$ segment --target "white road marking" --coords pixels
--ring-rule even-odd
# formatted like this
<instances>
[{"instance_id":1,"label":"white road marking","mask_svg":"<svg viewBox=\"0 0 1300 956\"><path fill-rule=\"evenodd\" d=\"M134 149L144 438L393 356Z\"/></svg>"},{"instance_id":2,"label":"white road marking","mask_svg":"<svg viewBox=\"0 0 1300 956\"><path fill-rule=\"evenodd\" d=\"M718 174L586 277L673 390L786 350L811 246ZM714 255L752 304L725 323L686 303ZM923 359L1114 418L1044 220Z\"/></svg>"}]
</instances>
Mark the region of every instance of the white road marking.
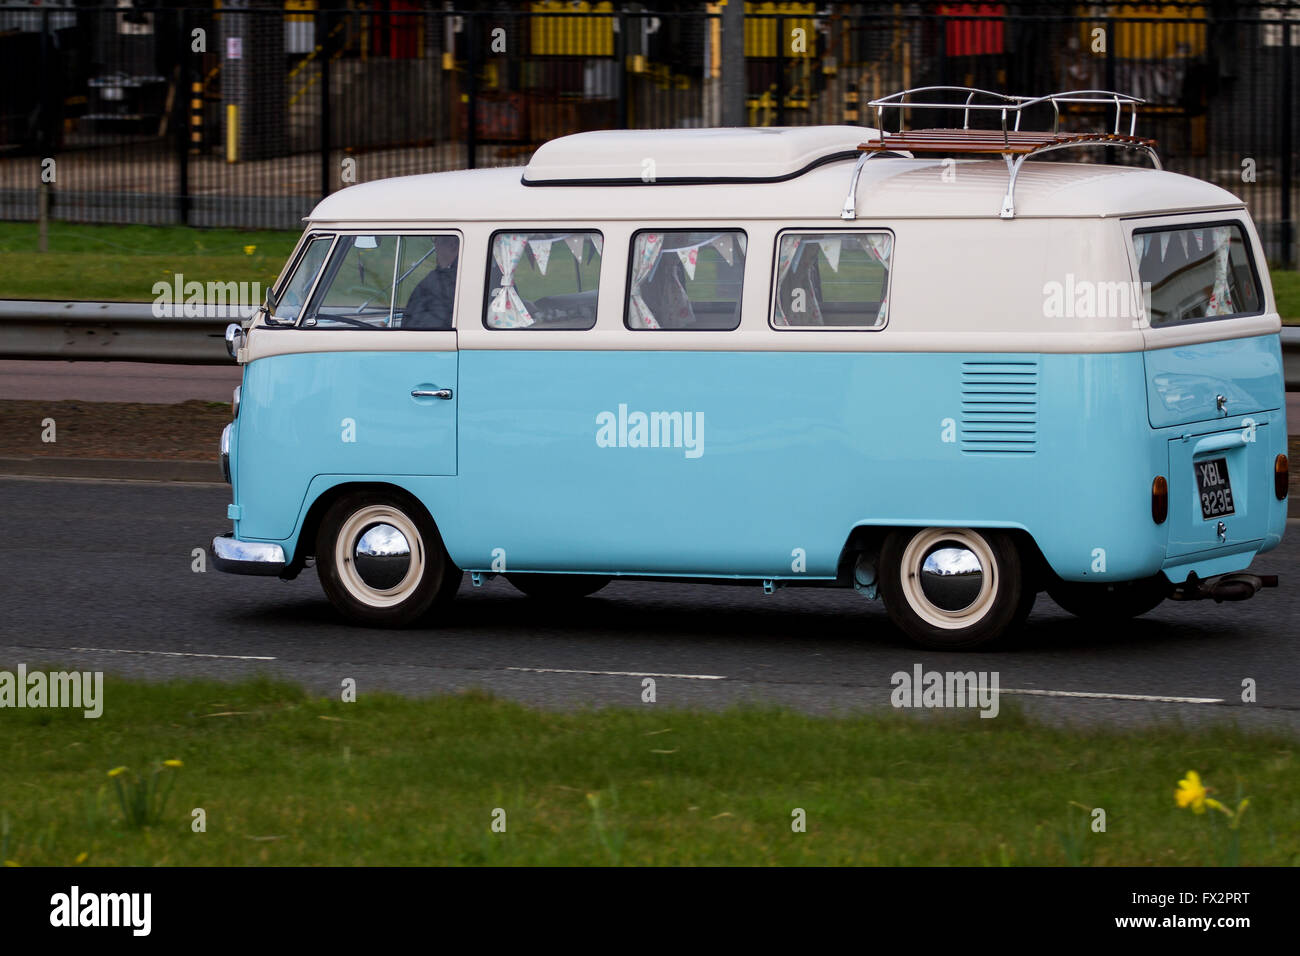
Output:
<instances>
[{"instance_id":1,"label":"white road marking","mask_svg":"<svg viewBox=\"0 0 1300 956\"><path fill-rule=\"evenodd\" d=\"M709 680L722 680L727 678L723 675L710 675L671 673L631 672L570 669L519 667L505 667L506 670L526 672L608 676L688 679Z\"/></svg>"},{"instance_id":2,"label":"white road marking","mask_svg":"<svg viewBox=\"0 0 1300 956\"><path fill-rule=\"evenodd\" d=\"M1169 703L1200 704L1224 704L1226 699L1190 697L1033 689L1000 688L999 693L1009 695ZM562 674L672 679L725 680L726 675L615 671L507 666L505 670L520 672ZM176 657L241 660L272 661L279 658L267 656L226 655L168 651L72 647L73 651L104 653L137 654Z\"/></svg>"},{"instance_id":3,"label":"white road marking","mask_svg":"<svg viewBox=\"0 0 1300 956\"><path fill-rule=\"evenodd\" d=\"M1217 698L1203 698L1151 695L1123 694L1117 693L1064 691L1052 690L1001 688L999 692L1003 694L1033 696L1097 699L1150 702L1201 704L1223 704L1226 700Z\"/></svg>"},{"instance_id":4,"label":"white road marking","mask_svg":"<svg viewBox=\"0 0 1300 956\"><path fill-rule=\"evenodd\" d=\"M107 649L80 647L73 647L68 649L75 651L122 654L137 654L176 657L189 657L198 658L267 661L277 660L279 658L268 656L251 656L229 655L180 652L169 652L153 650Z\"/></svg>"}]
</instances>

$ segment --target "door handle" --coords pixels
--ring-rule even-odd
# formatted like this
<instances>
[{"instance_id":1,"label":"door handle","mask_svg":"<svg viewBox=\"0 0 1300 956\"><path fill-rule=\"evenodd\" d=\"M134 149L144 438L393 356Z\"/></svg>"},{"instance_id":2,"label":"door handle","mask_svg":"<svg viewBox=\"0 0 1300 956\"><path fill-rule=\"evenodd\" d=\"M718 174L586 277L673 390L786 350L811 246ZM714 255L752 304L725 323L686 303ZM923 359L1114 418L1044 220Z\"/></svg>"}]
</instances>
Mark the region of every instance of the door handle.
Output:
<instances>
[{"instance_id":1,"label":"door handle","mask_svg":"<svg viewBox=\"0 0 1300 956\"><path fill-rule=\"evenodd\" d=\"M424 389L418 388L411 391L411 396L416 398L431 397L445 400L449 400L453 397L453 393L452 389L448 388Z\"/></svg>"},{"instance_id":2,"label":"door handle","mask_svg":"<svg viewBox=\"0 0 1300 956\"><path fill-rule=\"evenodd\" d=\"M1193 457L1211 452L1227 450L1247 444L1247 440L1241 432L1235 431L1227 434L1208 436L1200 439L1193 447Z\"/></svg>"}]
</instances>

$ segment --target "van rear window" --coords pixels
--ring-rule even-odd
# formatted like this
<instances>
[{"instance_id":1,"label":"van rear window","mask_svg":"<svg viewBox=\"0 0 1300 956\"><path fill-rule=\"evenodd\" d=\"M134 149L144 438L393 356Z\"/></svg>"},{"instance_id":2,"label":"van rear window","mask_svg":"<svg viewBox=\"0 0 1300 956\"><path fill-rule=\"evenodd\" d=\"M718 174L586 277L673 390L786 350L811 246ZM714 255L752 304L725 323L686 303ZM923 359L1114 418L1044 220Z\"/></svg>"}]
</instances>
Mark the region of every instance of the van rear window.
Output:
<instances>
[{"instance_id":1,"label":"van rear window","mask_svg":"<svg viewBox=\"0 0 1300 956\"><path fill-rule=\"evenodd\" d=\"M1221 223L1174 228L1136 231L1132 237L1143 290L1149 289L1148 310L1152 326L1163 326L1261 313L1263 298L1242 228L1237 224Z\"/></svg>"},{"instance_id":2,"label":"van rear window","mask_svg":"<svg viewBox=\"0 0 1300 956\"><path fill-rule=\"evenodd\" d=\"M779 240L772 326L777 327L864 329L882 328L887 321L888 303L887 295L893 238L888 232L785 232Z\"/></svg>"}]
</instances>

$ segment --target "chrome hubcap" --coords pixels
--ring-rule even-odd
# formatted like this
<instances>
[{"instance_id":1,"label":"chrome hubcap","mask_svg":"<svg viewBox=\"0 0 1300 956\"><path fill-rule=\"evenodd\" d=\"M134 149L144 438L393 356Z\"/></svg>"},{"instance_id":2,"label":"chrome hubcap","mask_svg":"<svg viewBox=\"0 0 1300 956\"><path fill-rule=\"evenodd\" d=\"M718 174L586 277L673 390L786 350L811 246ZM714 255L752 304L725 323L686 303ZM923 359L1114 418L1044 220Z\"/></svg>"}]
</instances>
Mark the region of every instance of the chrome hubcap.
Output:
<instances>
[{"instance_id":1,"label":"chrome hubcap","mask_svg":"<svg viewBox=\"0 0 1300 956\"><path fill-rule=\"evenodd\" d=\"M945 541L932 548L922 561L920 576L920 586L924 595L936 608L949 613L959 612L971 606L979 596L983 588L984 570L976 554L967 548Z\"/></svg>"},{"instance_id":2,"label":"chrome hubcap","mask_svg":"<svg viewBox=\"0 0 1300 956\"><path fill-rule=\"evenodd\" d=\"M411 565L411 547L405 535L391 524L381 523L367 528L357 539L353 548L353 560L356 572L364 583L375 590L384 591L394 588L406 577Z\"/></svg>"}]
</instances>

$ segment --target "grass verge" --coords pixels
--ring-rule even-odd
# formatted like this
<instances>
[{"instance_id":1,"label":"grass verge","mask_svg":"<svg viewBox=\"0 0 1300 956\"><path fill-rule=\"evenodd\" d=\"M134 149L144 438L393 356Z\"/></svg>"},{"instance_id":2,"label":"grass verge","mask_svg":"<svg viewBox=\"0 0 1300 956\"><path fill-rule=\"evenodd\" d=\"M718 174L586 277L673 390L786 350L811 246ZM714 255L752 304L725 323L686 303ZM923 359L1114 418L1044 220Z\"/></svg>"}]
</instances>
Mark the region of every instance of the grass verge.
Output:
<instances>
[{"instance_id":1,"label":"grass verge","mask_svg":"<svg viewBox=\"0 0 1300 956\"><path fill-rule=\"evenodd\" d=\"M264 290L277 276L298 238L298 233L225 230L162 226L92 226L56 222L50 225L48 253L37 252L37 226L32 223L0 223L0 249L6 267L0 271L0 298L109 301L152 301L154 282L174 282L174 275L182 272L186 281L259 282Z\"/></svg>"},{"instance_id":2,"label":"grass verge","mask_svg":"<svg viewBox=\"0 0 1300 956\"><path fill-rule=\"evenodd\" d=\"M293 686L273 682L140 684L109 678L98 721L69 710L0 710L0 764L6 771L0 794L0 858L22 865L426 864L1214 864L1229 860L1227 817L1176 807L1177 781L1193 768L1235 808L1238 788L1252 799L1238 832L1242 863L1286 865L1300 863L1300 768L1295 739L1226 729L1062 730L1036 725L1004 703L998 719L981 719L972 711L923 719L897 712L823 719L774 708L694 712L655 707L546 713L474 693L420 700L362 692L355 704L313 698ZM119 806L115 785L166 760L177 759L170 800L155 824L133 827ZM1092 832L1093 808L1105 809L1106 832ZM193 832L192 811L205 811L206 832ZM806 812L806 833L793 830L796 808ZM505 833L491 830L496 810L504 811ZM112 780L106 773L119 765L132 769Z\"/></svg>"},{"instance_id":3,"label":"grass verge","mask_svg":"<svg viewBox=\"0 0 1300 956\"><path fill-rule=\"evenodd\" d=\"M1289 270L1276 269L1271 271L1271 279L1279 313L1285 324L1300 325L1300 272Z\"/></svg>"}]
</instances>

